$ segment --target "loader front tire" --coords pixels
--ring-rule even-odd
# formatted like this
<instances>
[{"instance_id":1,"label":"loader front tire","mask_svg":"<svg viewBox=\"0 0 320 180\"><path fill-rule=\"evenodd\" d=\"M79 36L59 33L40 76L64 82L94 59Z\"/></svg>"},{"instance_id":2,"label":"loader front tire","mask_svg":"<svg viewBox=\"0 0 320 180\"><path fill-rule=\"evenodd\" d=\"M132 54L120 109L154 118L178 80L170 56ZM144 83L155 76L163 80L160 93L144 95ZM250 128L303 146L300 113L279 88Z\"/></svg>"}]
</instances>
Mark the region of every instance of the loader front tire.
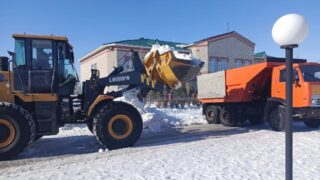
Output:
<instances>
[{"instance_id":1,"label":"loader front tire","mask_svg":"<svg viewBox=\"0 0 320 180\"><path fill-rule=\"evenodd\" d=\"M29 113L19 106L13 104L7 103L0 103L0 160L5 160L13 158L16 155L21 152L29 146L34 140L36 131L35 124L32 117Z\"/></svg>"},{"instance_id":2,"label":"loader front tire","mask_svg":"<svg viewBox=\"0 0 320 180\"><path fill-rule=\"evenodd\" d=\"M142 119L138 111L132 105L122 102L109 102L108 105L102 106L97 112L94 118L93 123L93 131L97 138L100 143L106 148L110 150L129 147L135 144L140 137L143 128L143 124Z\"/></svg>"}]
</instances>

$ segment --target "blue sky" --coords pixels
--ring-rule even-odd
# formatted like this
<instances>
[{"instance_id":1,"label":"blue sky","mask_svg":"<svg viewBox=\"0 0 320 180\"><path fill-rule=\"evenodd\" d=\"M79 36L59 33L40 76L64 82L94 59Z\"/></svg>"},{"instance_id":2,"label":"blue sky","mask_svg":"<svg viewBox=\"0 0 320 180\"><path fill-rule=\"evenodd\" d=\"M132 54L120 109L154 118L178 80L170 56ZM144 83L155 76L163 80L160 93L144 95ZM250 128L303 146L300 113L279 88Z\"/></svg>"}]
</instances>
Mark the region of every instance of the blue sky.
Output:
<instances>
[{"instance_id":1,"label":"blue sky","mask_svg":"<svg viewBox=\"0 0 320 180\"><path fill-rule=\"evenodd\" d=\"M209 36L227 32L227 25L229 21L230 31L234 30L256 43L255 52L265 51L270 55L283 56L284 52L272 41L271 30L274 23L280 16L289 13L299 13L305 16L309 23L309 34L307 38L294 53L296 57L320 60L320 1L282 0L255 1L251 0L223 0L219 1L211 0L163 0L159 1L145 0L116 0L112 1L102 0L56 0L52 1L40 0L0 0L1 5L0 16L0 55L7 55L6 50L13 50L13 40L11 36L14 33L43 34L50 34L67 36L73 45L77 59L104 43L114 41L144 37L172 41L190 43Z\"/></svg>"}]
</instances>

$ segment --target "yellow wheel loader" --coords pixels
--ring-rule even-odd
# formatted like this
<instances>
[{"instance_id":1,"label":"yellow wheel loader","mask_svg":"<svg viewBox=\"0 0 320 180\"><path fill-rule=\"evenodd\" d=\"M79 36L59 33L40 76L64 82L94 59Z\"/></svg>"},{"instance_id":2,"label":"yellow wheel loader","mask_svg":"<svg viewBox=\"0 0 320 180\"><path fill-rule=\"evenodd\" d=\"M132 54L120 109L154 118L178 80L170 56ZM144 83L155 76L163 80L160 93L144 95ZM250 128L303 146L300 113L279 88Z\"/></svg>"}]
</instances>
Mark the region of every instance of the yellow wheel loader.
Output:
<instances>
[{"instance_id":1,"label":"yellow wheel loader","mask_svg":"<svg viewBox=\"0 0 320 180\"><path fill-rule=\"evenodd\" d=\"M107 76L100 78L98 70L92 70L91 79L82 83L82 94L78 95L73 94L78 77L74 67L74 60L73 49L66 37L54 36L46 36L19 34L14 34L15 44L14 52L9 52L12 58L0 57L0 159L10 159L25 149L35 140L47 135L54 135L58 133L60 128L66 124L77 123L87 124L89 128L96 136L98 140L106 149L117 149L132 146L140 137L143 127L142 119L136 108L127 103L113 100L122 96L124 92L134 89L142 90L140 94L146 95L149 90L160 90L164 88L172 88L176 83L193 79L199 72L204 63L175 58L171 52L161 55L157 52L153 53L143 62L137 52L132 52L132 58L134 70L130 72L124 71L123 66L115 67L114 71ZM125 87L116 91L104 93L105 86L118 86ZM184 72L179 74L175 72Z\"/></svg>"}]
</instances>

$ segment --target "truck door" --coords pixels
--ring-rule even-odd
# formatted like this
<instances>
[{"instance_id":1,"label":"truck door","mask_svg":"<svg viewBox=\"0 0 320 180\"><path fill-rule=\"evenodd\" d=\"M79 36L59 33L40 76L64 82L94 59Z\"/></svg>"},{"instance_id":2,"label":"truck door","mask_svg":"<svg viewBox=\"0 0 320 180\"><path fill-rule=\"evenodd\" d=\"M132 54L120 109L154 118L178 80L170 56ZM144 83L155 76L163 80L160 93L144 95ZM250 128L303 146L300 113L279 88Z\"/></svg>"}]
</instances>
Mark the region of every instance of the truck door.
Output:
<instances>
[{"instance_id":1,"label":"truck door","mask_svg":"<svg viewBox=\"0 0 320 180\"><path fill-rule=\"evenodd\" d=\"M286 83L286 78L285 69L275 68L273 72L272 83L272 97L275 98L279 98L285 100L286 96L286 87L285 89ZM294 68L293 71L293 105L294 107L298 107L302 105L301 101L302 101L306 98L302 95L306 93L304 93L303 83L302 83L301 79L303 79L297 68Z\"/></svg>"}]
</instances>

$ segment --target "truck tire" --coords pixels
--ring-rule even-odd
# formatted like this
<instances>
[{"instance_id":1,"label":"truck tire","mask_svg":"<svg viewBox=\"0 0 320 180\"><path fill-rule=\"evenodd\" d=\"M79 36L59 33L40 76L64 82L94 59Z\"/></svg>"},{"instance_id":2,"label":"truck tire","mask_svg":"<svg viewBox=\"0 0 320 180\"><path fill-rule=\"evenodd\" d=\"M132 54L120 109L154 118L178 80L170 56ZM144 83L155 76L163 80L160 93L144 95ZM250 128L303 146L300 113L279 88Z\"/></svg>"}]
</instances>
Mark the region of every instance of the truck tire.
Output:
<instances>
[{"instance_id":1,"label":"truck tire","mask_svg":"<svg viewBox=\"0 0 320 180\"><path fill-rule=\"evenodd\" d=\"M319 128L320 126L320 119L309 119L304 121L305 125L311 128Z\"/></svg>"},{"instance_id":2,"label":"truck tire","mask_svg":"<svg viewBox=\"0 0 320 180\"><path fill-rule=\"evenodd\" d=\"M220 112L220 121L224 126L231 127L236 126L237 122L236 114L235 113L232 107L230 106L225 106L225 108L224 106Z\"/></svg>"},{"instance_id":3,"label":"truck tire","mask_svg":"<svg viewBox=\"0 0 320 180\"><path fill-rule=\"evenodd\" d=\"M285 107L283 105L279 105L277 106L271 110L269 116L269 120L268 118L271 128L276 131L284 131L285 129Z\"/></svg>"},{"instance_id":4,"label":"truck tire","mask_svg":"<svg viewBox=\"0 0 320 180\"><path fill-rule=\"evenodd\" d=\"M4 103L0 102L0 156L0 160L4 160L13 158L16 155L26 149L29 145L33 143L35 136L36 131L35 124L32 117L29 113L19 106L8 103Z\"/></svg>"},{"instance_id":5,"label":"truck tire","mask_svg":"<svg viewBox=\"0 0 320 180\"><path fill-rule=\"evenodd\" d=\"M143 122L141 117L139 113L132 105L122 102L109 102L108 105L102 106L97 112L94 118L93 123L93 131L101 145L110 150L122 148L129 147L136 143L138 139L139 139L143 129Z\"/></svg>"},{"instance_id":6,"label":"truck tire","mask_svg":"<svg viewBox=\"0 0 320 180\"><path fill-rule=\"evenodd\" d=\"M212 105L208 106L205 110L205 116L208 123L209 124L218 124L220 122L219 117L219 111L218 107L214 106L215 105Z\"/></svg>"}]
</instances>

